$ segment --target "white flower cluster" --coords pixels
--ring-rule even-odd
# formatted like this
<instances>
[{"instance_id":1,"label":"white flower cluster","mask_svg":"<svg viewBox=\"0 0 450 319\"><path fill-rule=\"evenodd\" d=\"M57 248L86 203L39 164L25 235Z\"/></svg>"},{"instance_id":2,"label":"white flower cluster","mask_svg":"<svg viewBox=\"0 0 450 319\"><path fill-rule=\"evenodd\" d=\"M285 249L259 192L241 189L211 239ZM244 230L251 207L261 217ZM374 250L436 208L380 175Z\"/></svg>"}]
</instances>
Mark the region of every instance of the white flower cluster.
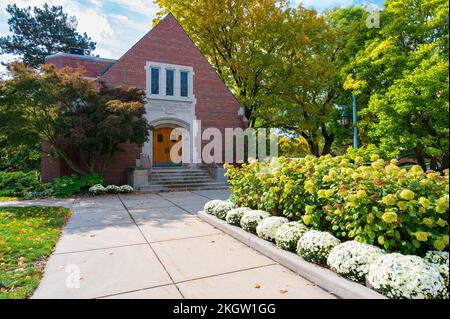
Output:
<instances>
[{"instance_id":1,"label":"white flower cluster","mask_svg":"<svg viewBox=\"0 0 450 319\"><path fill-rule=\"evenodd\" d=\"M247 207L238 207L240 208L236 208L229 211L228 212L225 219L227 222L227 223L235 226L239 226L240 224L241 219L245 212L246 212L252 209L249 208Z\"/></svg>"},{"instance_id":2,"label":"white flower cluster","mask_svg":"<svg viewBox=\"0 0 450 319\"><path fill-rule=\"evenodd\" d=\"M370 285L378 291L390 298L401 299L428 299L445 298L447 288L443 278L439 272L438 268L429 262L417 256L407 256L396 253L385 255L379 258L370 266L367 278Z\"/></svg>"},{"instance_id":3,"label":"white flower cluster","mask_svg":"<svg viewBox=\"0 0 450 319\"><path fill-rule=\"evenodd\" d=\"M214 212L214 208L219 204L223 202L222 200L212 200L208 202L204 205L204 211L209 214L213 214Z\"/></svg>"},{"instance_id":4,"label":"white flower cluster","mask_svg":"<svg viewBox=\"0 0 450 319\"><path fill-rule=\"evenodd\" d=\"M339 239L335 238L334 236L327 232L323 232L314 230L310 230L303 235L298 242L297 249L297 254L298 254L308 261L319 264L325 264L327 260L329 254L332 249L340 243Z\"/></svg>"},{"instance_id":5,"label":"white flower cluster","mask_svg":"<svg viewBox=\"0 0 450 319\"><path fill-rule=\"evenodd\" d=\"M277 246L283 249L290 251L295 251L298 242L301 237L308 231L307 227L299 222L289 222L284 224L278 228L275 237L275 241Z\"/></svg>"},{"instance_id":6,"label":"white flower cluster","mask_svg":"<svg viewBox=\"0 0 450 319\"><path fill-rule=\"evenodd\" d=\"M273 217L268 217L264 219L259 222L256 228L256 232L259 237L266 240L273 241L275 240L276 233L279 227L289 222L287 218L282 217L272 216Z\"/></svg>"},{"instance_id":7,"label":"white flower cluster","mask_svg":"<svg viewBox=\"0 0 450 319\"><path fill-rule=\"evenodd\" d=\"M98 184L89 188L89 193L93 194L94 195L98 195L102 194L106 192L106 190L104 186L100 184Z\"/></svg>"},{"instance_id":8,"label":"white flower cluster","mask_svg":"<svg viewBox=\"0 0 450 319\"><path fill-rule=\"evenodd\" d=\"M380 257L384 255L384 251L377 247L371 245L360 243L356 241L348 241L334 247L329 254L327 259L327 263L330 268L337 273L352 280L360 282L364 282L367 274L368 274L370 265Z\"/></svg>"},{"instance_id":9,"label":"white flower cluster","mask_svg":"<svg viewBox=\"0 0 450 319\"><path fill-rule=\"evenodd\" d=\"M438 265L448 264L449 262L449 254L448 252L440 251L428 251L425 256L424 258L428 261L434 264L440 264Z\"/></svg>"},{"instance_id":10,"label":"white flower cluster","mask_svg":"<svg viewBox=\"0 0 450 319\"><path fill-rule=\"evenodd\" d=\"M120 193L120 187L116 185L108 185L105 189L107 193Z\"/></svg>"},{"instance_id":11,"label":"white flower cluster","mask_svg":"<svg viewBox=\"0 0 450 319\"><path fill-rule=\"evenodd\" d=\"M110 185L106 187L102 186L100 183L89 188L89 192L93 195L98 195L106 193L130 193L134 191L133 187L132 187L128 185L118 186L114 185Z\"/></svg>"},{"instance_id":12,"label":"white flower cluster","mask_svg":"<svg viewBox=\"0 0 450 319\"><path fill-rule=\"evenodd\" d=\"M120 186L120 193L132 193L134 191L133 187L132 187L128 185L124 185Z\"/></svg>"},{"instance_id":13,"label":"white flower cluster","mask_svg":"<svg viewBox=\"0 0 450 319\"><path fill-rule=\"evenodd\" d=\"M256 232L256 228L259 222L265 218L270 217L270 214L267 212L259 210L251 210L246 212L245 212L241 219L240 226L241 224L242 230L243 229L249 232L254 233Z\"/></svg>"},{"instance_id":14,"label":"white flower cluster","mask_svg":"<svg viewBox=\"0 0 450 319\"><path fill-rule=\"evenodd\" d=\"M213 215L220 219L225 220L227 213L231 210L235 208L235 206L232 202L228 201L222 201L213 207Z\"/></svg>"},{"instance_id":15,"label":"white flower cluster","mask_svg":"<svg viewBox=\"0 0 450 319\"><path fill-rule=\"evenodd\" d=\"M438 251L428 251L425 256L424 259L434 264L438 269L445 282L445 284L447 288L447 299L448 297L449 275L449 254L448 252Z\"/></svg>"}]
</instances>

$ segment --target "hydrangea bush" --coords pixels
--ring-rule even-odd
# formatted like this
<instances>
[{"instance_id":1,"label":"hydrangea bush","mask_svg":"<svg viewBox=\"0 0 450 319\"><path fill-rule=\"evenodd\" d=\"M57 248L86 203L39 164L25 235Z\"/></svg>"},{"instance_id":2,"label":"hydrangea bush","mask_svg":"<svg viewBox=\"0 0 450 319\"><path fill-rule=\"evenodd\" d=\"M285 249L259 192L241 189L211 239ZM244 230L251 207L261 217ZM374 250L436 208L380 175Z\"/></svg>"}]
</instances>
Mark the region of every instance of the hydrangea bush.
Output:
<instances>
[{"instance_id":1,"label":"hydrangea bush","mask_svg":"<svg viewBox=\"0 0 450 319\"><path fill-rule=\"evenodd\" d=\"M386 253L381 249L374 246L353 241L348 241L334 247L330 252L327 259L327 263L330 268L337 273L352 280L360 282L365 282L366 275L368 274L370 265Z\"/></svg>"},{"instance_id":2,"label":"hydrangea bush","mask_svg":"<svg viewBox=\"0 0 450 319\"><path fill-rule=\"evenodd\" d=\"M268 217L264 219L259 222L256 228L256 232L259 237L266 240L273 241L275 240L277 229L284 224L289 222L288 218L273 216L272 217Z\"/></svg>"},{"instance_id":3,"label":"hydrangea bush","mask_svg":"<svg viewBox=\"0 0 450 319\"><path fill-rule=\"evenodd\" d=\"M268 212L259 210L252 210L245 212L241 219L240 224L242 228L243 229L249 232L254 233L256 232L256 228L259 222L265 218L270 217L270 215Z\"/></svg>"},{"instance_id":4,"label":"hydrangea bush","mask_svg":"<svg viewBox=\"0 0 450 319\"><path fill-rule=\"evenodd\" d=\"M443 177L438 173L426 173L418 165L408 169L398 167L396 160L385 161L373 154L370 159L354 155L348 155L333 157L328 155L317 158L309 155L302 159L288 160L282 157L274 159L268 163L255 161L245 164L241 168L227 165L230 187L233 192L232 198L239 205L268 211L277 216L283 215L291 220L302 220L306 225L318 230L331 232L335 236L344 240L353 240L379 246L390 252L422 255L429 250L445 250L449 245L448 223L449 209L449 182L448 169Z\"/></svg>"},{"instance_id":5,"label":"hydrangea bush","mask_svg":"<svg viewBox=\"0 0 450 319\"><path fill-rule=\"evenodd\" d=\"M315 230L308 231L299 239L297 247L297 254L301 255L305 260L322 265L326 264L327 259L330 252L335 246L339 245L340 241L334 236L327 232L323 232Z\"/></svg>"},{"instance_id":6,"label":"hydrangea bush","mask_svg":"<svg viewBox=\"0 0 450 319\"><path fill-rule=\"evenodd\" d=\"M275 241L277 246L285 250L291 251L295 251L299 240L309 229L304 225L299 222L289 222L282 225L277 229L275 237Z\"/></svg>"},{"instance_id":7,"label":"hydrangea bush","mask_svg":"<svg viewBox=\"0 0 450 319\"><path fill-rule=\"evenodd\" d=\"M407 256L396 253L385 255L379 258L370 266L367 278L370 285L376 290L390 298L401 299L431 299L444 298L447 293L447 288L444 280L437 267L424 259L417 256Z\"/></svg>"},{"instance_id":8,"label":"hydrangea bush","mask_svg":"<svg viewBox=\"0 0 450 319\"><path fill-rule=\"evenodd\" d=\"M236 226L240 226L240 223L241 219L245 212L246 212L252 209L249 208L247 207L238 207L240 208L235 208L227 212L225 220L228 222L226 223Z\"/></svg>"}]
</instances>

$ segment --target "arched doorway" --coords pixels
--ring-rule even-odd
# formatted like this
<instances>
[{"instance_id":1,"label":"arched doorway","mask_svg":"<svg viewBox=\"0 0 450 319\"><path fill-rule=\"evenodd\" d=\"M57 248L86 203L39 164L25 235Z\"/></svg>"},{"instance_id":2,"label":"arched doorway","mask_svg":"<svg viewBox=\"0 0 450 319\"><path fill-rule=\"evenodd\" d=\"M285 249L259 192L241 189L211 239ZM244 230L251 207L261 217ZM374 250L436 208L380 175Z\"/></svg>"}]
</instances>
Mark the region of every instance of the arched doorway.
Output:
<instances>
[{"instance_id":1,"label":"arched doorway","mask_svg":"<svg viewBox=\"0 0 450 319\"><path fill-rule=\"evenodd\" d=\"M182 140L182 135L178 133L176 129L172 127L160 127L154 129L153 134L153 167L176 166L181 166L182 164L181 157L182 159L182 145L179 145L178 154L179 159L173 159L171 156L171 150L173 155L174 151L172 151L173 147Z\"/></svg>"}]
</instances>

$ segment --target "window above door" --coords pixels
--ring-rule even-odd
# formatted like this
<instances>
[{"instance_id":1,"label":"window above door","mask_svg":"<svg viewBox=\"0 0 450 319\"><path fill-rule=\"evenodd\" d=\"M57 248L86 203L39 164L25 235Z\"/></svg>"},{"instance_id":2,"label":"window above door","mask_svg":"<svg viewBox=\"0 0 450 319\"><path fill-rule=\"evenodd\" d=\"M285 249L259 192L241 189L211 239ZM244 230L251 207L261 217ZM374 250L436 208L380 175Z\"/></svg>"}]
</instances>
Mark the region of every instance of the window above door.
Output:
<instances>
[{"instance_id":1,"label":"window above door","mask_svg":"<svg viewBox=\"0 0 450 319\"><path fill-rule=\"evenodd\" d=\"M147 80L147 94L150 99L168 100L191 101L194 99L193 82L194 71L192 67L187 66L152 62L147 62L146 68L147 74L146 78Z\"/></svg>"}]
</instances>

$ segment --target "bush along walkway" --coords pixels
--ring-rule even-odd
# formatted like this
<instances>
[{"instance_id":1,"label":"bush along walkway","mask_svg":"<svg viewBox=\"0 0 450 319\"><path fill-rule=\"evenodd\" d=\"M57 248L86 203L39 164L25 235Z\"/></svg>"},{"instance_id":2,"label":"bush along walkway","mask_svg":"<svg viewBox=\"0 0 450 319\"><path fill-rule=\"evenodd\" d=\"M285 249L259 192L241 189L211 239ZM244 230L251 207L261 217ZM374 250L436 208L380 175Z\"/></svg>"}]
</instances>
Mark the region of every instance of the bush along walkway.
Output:
<instances>
[{"instance_id":1,"label":"bush along walkway","mask_svg":"<svg viewBox=\"0 0 450 319\"><path fill-rule=\"evenodd\" d=\"M408 170L397 167L396 160L385 161L374 155L370 160L359 157L352 158L347 156L314 158L309 156L303 159L289 161L283 158L274 159L269 163L252 162L239 168L229 167L228 173L232 191L231 202L211 201L205 205L204 211L269 241L273 241L281 248L295 252L307 261L328 267L337 273L357 282L366 283L389 298L408 298L429 299L448 298L449 259L448 254L448 223L449 201L448 189L449 181L448 171L443 175L436 172L425 172L417 165Z\"/></svg>"},{"instance_id":2,"label":"bush along walkway","mask_svg":"<svg viewBox=\"0 0 450 319\"><path fill-rule=\"evenodd\" d=\"M44 269L47 257L51 254L56 243L59 238L61 230L70 216L70 210L66 208L44 207L0 207L0 299L20 299L29 297L37 287Z\"/></svg>"},{"instance_id":3,"label":"bush along walkway","mask_svg":"<svg viewBox=\"0 0 450 319\"><path fill-rule=\"evenodd\" d=\"M234 239L199 219L196 215L211 198L227 199L230 191L198 191L155 194L134 194L85 198L76 199L72 206L72 217L67 224L57 245L47 264L43 278L32 298L221 298L337 298L316 285Z\"/></svg>"}]
</instances>

